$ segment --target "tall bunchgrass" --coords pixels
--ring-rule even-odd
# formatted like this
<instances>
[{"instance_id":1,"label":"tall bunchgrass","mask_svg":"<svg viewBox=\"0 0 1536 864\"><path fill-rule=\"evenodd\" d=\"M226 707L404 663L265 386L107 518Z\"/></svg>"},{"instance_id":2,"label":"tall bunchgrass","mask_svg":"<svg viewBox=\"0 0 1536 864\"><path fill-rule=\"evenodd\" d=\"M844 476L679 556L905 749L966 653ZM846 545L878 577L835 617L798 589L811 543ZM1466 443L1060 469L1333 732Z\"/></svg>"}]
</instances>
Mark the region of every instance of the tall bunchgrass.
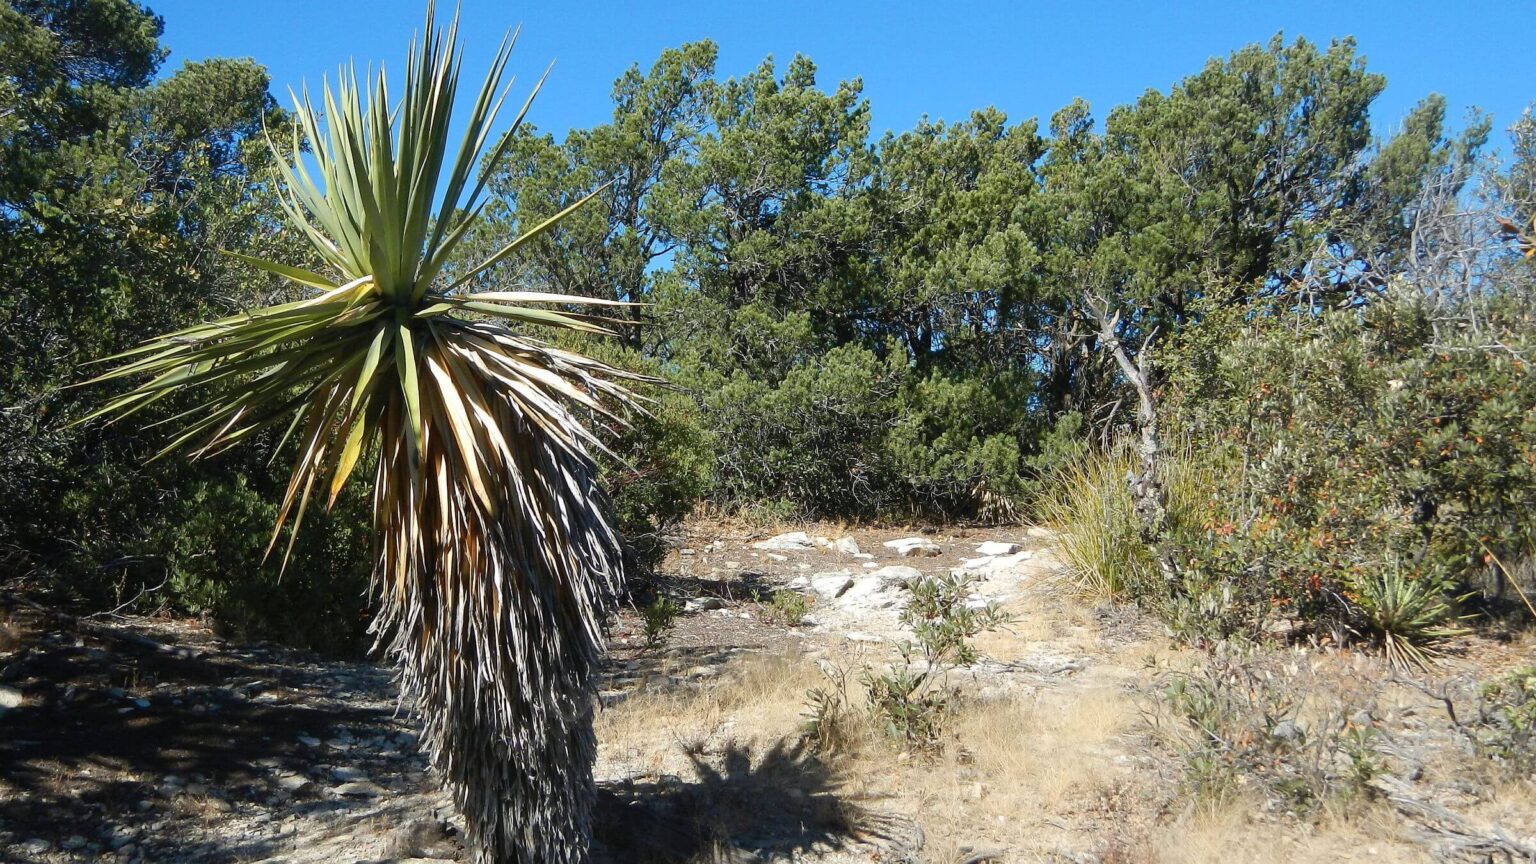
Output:
<instances>
[{"instance_id":1,"label":"tall bunchgrass","mask_svg":"<svg viewBox=\"0 0 1536 864\"><path fill-rule=\"evenodd\" d=\"M1142 539L1129 481L1139 469L1138 457L1129 442L1122 442L1106 450L1096 450L1077 455L1053 470L1044 483L1044 492L1035 503L1036 520L1056 530L1059 552L1082 596L1094 599L1131 599L1150 602L1164 599L1169 587L1158 568L1156 554ZM1202 470L1185 445L1171 444L1162 465L1168 522L1170 531L1196 509L1202 495L1209 496L1210 470Z\"/></svg>"},{"instance_id":2,"label":"tall bunchgrass","mask_svg":"<svg viewBox=\"0 0 1536 864\"><path fill-rule=\"evenodd\" d=\"M1073 458L1054 469L1036 506L1038 520L1057 531L1058 552L1070 570L1077 589L1087 598L1106 599L1134 596L1154 579L1155 558L1139 536L1134 504L1126 477L1136 471L1136 455L1127 447L1117 447L1108 452L1090 452Z\"/></svg>"}]
</instances>

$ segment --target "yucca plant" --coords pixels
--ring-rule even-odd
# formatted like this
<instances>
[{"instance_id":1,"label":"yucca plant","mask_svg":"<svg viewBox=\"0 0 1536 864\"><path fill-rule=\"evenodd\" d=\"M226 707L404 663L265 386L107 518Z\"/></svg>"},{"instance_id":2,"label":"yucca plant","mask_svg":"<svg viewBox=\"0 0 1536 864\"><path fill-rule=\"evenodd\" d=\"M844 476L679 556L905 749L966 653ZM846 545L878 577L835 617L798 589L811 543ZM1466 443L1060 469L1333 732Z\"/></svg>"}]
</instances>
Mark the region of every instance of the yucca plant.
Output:
<instances>
[{"instance_id":1,"label":"yucca plant","mask_svg":"<svg viewBox=\"0 0 1536 864\"><path fill-rule=\"evenodd\" d=\"M318 498L332 503L369 450L377 452L372 498L377 541L378 640L400 664L405 692L419 701L428 751L461 809L473 855L478 862L565 862L585 859L594 791L591 682L620 571L621 554L589 453L599 443L583 421L636 405L624 383L639 377L523 335L528 324L601 334L606 318L570 310L614 301L503 290L485 286L491 268L566 214L537 226L481 262L454 266L454 254L480 216L488 177L529 104L499 139L491 129L509 93L501 84L513 41L504 41L476 98L457 152L450 155L449 132L461 65L456 22L441 32L429 8L424 32L409 52L401 98L393 102L382 68L365 87L351 68L325 87L321 107L295 96L298 132L278 152L283 211L325 263L320 273L274 261L235 257L313 291L312 296L169 333L112 359L120 364L94 380L137 382L92 415L121 419L180 392L200 392L165 451L190 448L194 458L223 451L275 424L296 455L273 541Z\"/></svg>"},{"instance_id":2,"label":"yucca plant","mask_svg":"<svg viewBox=\"0 0 1536 864\"><path fill-rule=\"evenodd\" d=\"M1353 580L1354 600L1362 633L1376 643L1393 666L1399 668L1425 668L1440 655L1439 644L1467 632L1446 600L1442 584L1427 576L1415 576L1405 573L1401 565L1395 562L1376 571Z\"/></svg>"}]
</instances>

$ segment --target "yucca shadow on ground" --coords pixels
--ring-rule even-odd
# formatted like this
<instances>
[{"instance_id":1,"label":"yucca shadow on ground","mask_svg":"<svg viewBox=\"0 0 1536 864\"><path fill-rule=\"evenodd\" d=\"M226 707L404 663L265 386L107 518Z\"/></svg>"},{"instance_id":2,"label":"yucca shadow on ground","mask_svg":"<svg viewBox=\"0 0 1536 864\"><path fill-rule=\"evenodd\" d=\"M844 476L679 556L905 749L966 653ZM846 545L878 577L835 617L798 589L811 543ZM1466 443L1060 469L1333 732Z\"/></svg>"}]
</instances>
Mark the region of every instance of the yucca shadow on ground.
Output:
<instances>
[{"instance_id":1,"label":"yucca shadow on ground","mask_svg":"<svg viewBox=\"0 0 1536 864\"><path fill-rule=\"evenodd\" d=\"M9 844L45 840L57 855L74 835L105 850L112 836L132 838L146 861L225 862L255 860L279 853L286 837L220 836L217 831L185 832L186 825L215 826L233 811L307 813L343 824L360 811L374 815L393 790L380 789L376 797L326 796L327 788L343 784L328 773L331 765L366 766L378 782L390 782L404 769L426 767L415 750L410 720L396 716L390 670L364 664L325 663L278 647L188 644L148 639L126 628L79 626L34 613L26 646L0 665L0 681L26 695L26 704L0 713L0 857L11 861ZM359 733L345 751L320 745L319 738L333 738L341 728ZM302 787L281 788L284 774L304 780ZM366 705L349 704L355 694L367 694Z\"/></svg>"},{"instance_id":2,"label":"yucca shadow on ground","mask_svg":"<svg viewBox=\"0 0 1536 864\"><path fill-rule=\"evenodd\" d=\"M671 777L606 784L599 790L594 858L603 864L705 864L789 860L796 854L858 845L912 851L921 846L921 831L909 820L877 814L844 797L835 770L800 743L786 738L759 755L742 744L732 744L716 754L689 753L696 776L691 780Z\"/></svg>"}]
</instances>

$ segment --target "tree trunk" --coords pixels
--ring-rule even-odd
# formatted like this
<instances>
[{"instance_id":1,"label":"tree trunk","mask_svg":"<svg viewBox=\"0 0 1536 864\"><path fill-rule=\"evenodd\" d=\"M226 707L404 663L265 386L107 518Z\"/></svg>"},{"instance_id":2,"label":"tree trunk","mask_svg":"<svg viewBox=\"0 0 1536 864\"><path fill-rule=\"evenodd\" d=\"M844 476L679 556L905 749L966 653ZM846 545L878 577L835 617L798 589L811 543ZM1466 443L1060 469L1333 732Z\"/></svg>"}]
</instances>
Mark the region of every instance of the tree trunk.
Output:
<instances>
[{"instance_id":1,"label":"tree trunk","mask_svg":"<svg viewBox=\"0 0 1536 864\"><path fill-rule=\"evenodd\" d=\"M1157 407L1149 347L1157 331L1150 332L1133 358L1116 332L1119 314L1108 314L1104 304L1095 307L1101 343L1110 352L1123 374L1137 394L1138 470L1126 477L1137 516L1141 539L1153 553L1164 579L1172 586L1177 583L1178 573L1167 535L1167 498L1164 483L1164 450L1157 424Z\"/></svg>"}]
</instances>

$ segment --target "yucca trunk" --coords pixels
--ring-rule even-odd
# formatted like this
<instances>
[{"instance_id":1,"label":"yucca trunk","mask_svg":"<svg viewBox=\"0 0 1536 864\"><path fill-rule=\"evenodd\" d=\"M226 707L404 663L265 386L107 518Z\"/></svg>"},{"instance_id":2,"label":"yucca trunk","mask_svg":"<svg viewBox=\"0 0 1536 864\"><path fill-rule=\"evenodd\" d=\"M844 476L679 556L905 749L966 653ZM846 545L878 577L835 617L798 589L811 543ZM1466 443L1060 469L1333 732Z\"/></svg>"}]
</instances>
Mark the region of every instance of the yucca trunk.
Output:
<instances>
[{"instance_id":1,"label":"yucca trunk","mask_svg":"<svg viewBox=\"0 0 1536 864\"><path fill-rule=\"evenodd\" d=\"M495 378L475 375L470 365L459 361L454 328L424 349L424 369L450 377L461 390L489 395L481 404L507 447L500 459L488 460L510 476L485 476L486 503L463 479L463 442L454 439L449 409L440 399L425 398L418 464L404 434L382 452L376 476L375 521L381 543L375 584L382 602L375 628L380 641L400 666L405 693L416 700L424 721L424 744L466 823L467 845L478 864L585 861L594 793L593 679L602 649L602 621L611 609L621 566L620 544L607 523L606 500L596 482L596 468L585 447L559 444L581 437L552 436L539 423L575 424L569 412L530 420ZM397 397L384 409L383 429L402 429L404 407Z\"/></svg>"}]
</instances>

